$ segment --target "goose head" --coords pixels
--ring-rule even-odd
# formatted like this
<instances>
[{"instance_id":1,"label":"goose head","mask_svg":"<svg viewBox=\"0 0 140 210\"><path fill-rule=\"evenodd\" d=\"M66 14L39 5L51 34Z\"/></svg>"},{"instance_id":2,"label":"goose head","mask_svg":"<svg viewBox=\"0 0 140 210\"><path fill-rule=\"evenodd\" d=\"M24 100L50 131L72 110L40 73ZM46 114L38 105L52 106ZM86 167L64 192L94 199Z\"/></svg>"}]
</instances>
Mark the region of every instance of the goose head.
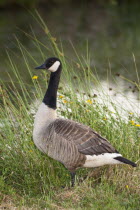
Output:
<instances>
[{"instance_id":1,"label":"goose head","mask_svg":"<svg viewBox=\"0 0 140 210\"><path fill-rule=\"evenodd\" d=\"M54 57L50 57L52 58L48 58L42 65L35 68L36 69L46 69L52 72L56 72L61 66L61 62L58 58Z\"/></svg>"}]
</instances>

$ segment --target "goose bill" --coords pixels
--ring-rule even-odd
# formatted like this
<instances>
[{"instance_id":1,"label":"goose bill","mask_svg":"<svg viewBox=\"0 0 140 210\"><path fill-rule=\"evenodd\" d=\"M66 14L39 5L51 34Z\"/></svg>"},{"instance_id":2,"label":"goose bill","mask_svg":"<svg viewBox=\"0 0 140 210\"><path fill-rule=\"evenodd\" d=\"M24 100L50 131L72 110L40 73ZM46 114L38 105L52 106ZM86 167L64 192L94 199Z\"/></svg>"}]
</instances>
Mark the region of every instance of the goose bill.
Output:
<instances>
[{"instance_id":1,"label":"goose bill","mask_svg":"<svg viewBox=\"0 0 140 210\"><path fill-rule=\"evenodd\" d=\"M42 64L42 65L35 68L36 69L46 69L46 68L45 64Z\"/></svg>"}]
</instances>

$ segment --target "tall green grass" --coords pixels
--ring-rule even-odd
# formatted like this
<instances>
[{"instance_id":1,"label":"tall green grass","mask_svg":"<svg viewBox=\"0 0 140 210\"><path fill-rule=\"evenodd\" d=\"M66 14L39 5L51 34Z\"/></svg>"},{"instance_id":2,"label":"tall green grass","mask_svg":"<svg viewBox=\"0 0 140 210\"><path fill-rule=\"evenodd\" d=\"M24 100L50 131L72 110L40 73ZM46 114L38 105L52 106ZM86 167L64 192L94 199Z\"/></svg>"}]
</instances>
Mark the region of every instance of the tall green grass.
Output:
<instances>
[{"instance_id":1,"label":"tall green grass","mask_svg":"<svg viewBox=\"0 0 140 210\"><path fill-rule=\"evenodd\" d=\"M10 85L2 81L0 89L1 96L0 115L0 137L1 139L0 144L1 156L0 161L1 175L0 179L1 197L1 204L0 208L10 206L11 209L15 207L26 209L115 209L139 209L139 196L140 190L139 181L139 165L135 170L128 165L112 166L107 166L96 169L78 169L76 185L72 190L70 187L70 179L68 171L58 162L41 153L35 146L32 139L32 134L34 118L34 113L36 112L38 103L42 98L48 84L49 73L43 71L38 73L32 68L39 64L16 37L17 44L19 48L18 57L26 74L29 79L29 84L25 83L22 74L19 74L21 67L12 60L9 51L7 57L11 70L11 74L7 75L10 81ZM75 120L90 126L95 130L105 137L127 158L131 159L132 161L139 162L140 142L140 135L139 127L135 125L140 123L138 116L134 115L130 115L127 122L121 117L117 106L112 104L116 113L112 113L106 104L100 104L93 94L91 96L91 89L93 85L100 86L100 90L104 93L104 99L109 100L107 95L102 88L96 69L92 72L90 68L90 57L87 44L87 52L85 56L81 56L77 54L76 49L72 45L76 57L76 61L71 61L65 55L62 44L58 45L56 40L52 35L39 14L37 14L36 19L46 34L48 41L49 48L39 41L32 32L32 35L26 34L33 42L41 57L40 61L51 55L59 57L62 61L63 71L59 88L58 101L59 108L58 111L59 116ZM37 80L31 79L35 75L39 75Z\"/></svg>"}]
</instances>

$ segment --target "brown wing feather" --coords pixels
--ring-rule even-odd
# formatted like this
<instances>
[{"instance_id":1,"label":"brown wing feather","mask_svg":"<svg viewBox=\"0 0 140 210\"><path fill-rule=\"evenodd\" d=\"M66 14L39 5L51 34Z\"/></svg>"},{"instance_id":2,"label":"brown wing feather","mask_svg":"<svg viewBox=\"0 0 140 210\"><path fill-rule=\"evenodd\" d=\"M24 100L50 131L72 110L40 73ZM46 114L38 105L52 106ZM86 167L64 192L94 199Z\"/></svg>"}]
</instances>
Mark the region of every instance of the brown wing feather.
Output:
<instances>
[{"instance_id":1,"label":"brown wing feather","mask_svg":"<svg viewBox=\"0 0 140 210\"><path fill-rule=\"evenodd\" d=\"M97 155L105 153L113 153L118 152L112 146L106 139L102 137L89 127L82 124L78 123L74 121L62 119L58 119L53 122L53 126L56 133L60 136L76 145L77 148L80 153L87 155L92 155L96 154Z\"/></svg>"},{"instance_id":2,"label":"brown wing feather","mask_svg":"<svg viewBox=\"0 0 140 210\"><path fill-rule=\"evenodd\" d=\"M62 120L62 122L60 126L57 125L57 122L54 122L50 124L43 135L44 143L43 147L45 151L48 155L49 156L56 160L57 160L65 165L65 167L69 169L70 170L74 170L78 167L80 167L84 165L86 159L84 154L80 153L78 150L77 146L74 144L73 145L73 141L69 141L62 135L64 131L63 128L64 125ZM59 130L58 128L59 126Z\"/></svg>"}]
</instances>

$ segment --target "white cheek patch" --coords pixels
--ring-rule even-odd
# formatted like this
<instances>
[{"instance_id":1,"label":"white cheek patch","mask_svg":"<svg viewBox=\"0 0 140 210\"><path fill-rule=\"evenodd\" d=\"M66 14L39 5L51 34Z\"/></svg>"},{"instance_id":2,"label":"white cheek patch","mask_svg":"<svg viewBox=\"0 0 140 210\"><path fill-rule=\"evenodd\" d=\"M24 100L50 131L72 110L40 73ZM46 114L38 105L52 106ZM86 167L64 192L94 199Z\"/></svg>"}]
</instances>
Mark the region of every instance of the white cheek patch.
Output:
<instances>
[{"instance_id":1,"label":"white cheek patch","mask_svg":"<svg viewBox=\"0 0 140 210\"><path fill-rule=\"evenodd\" d=\"M61 62L57 61L47 70L51 70L49 71L53 72L57 71L60 65L60 63Z\"/></svg>"}]
</instances>

